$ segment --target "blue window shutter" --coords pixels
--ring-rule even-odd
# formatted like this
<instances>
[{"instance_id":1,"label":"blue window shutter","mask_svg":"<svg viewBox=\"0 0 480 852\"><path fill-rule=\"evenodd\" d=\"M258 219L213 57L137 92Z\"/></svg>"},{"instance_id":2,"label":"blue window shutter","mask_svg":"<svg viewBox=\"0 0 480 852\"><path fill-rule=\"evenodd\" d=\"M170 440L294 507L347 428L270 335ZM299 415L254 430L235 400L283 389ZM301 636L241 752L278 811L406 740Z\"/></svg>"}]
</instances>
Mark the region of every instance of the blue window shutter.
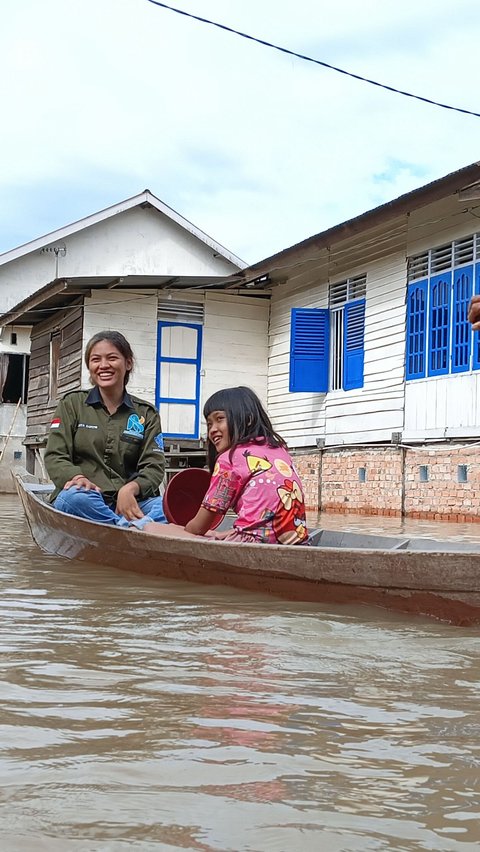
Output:
<instances>
[{"instance_id":1,"label":"blue window shutter","mask_svg":"<svg viewBox=\"0 0 480 852\"><path fill-rule=\"evenodd\" d=\"M472 362L473 369L480 369L480 332L473 332L473 364ZM480 294L480 262L475 265L475 294Z\"/></svg>"},{"instance_id":2,"label":"blue window shutter","mask_svg":"<svg viewBox=\"0 0 480 852\"><path fill-rule=\"evenodd\" d=\"M450 323L451 282L452 278L451 272L436 274L430 280L429 330L429 367L428 372L429 376L445 374L449 372Z\"/></svg>"},{"instance_id":3,"label":"blue window shutter","mask_svg":"<svg viewBox=\"0 0 480 852\"><path fill-rule=\"evenodd\" d=\"M288 389L292 392L327 392L328 388L329 340L329 311L325 309L313 309L293 308L291 314L290 382Z\"/></svg>"},{"instance_id":4,"label":"blue window shutter","mask_svg":"<svg viewBox=\"0 0 480 852\"><path fill-rule=\"evenodd\" d=\"M452 325L451 366L452 373L469 370L470 365L471 329L467 319L468 307L472 295L473 285L473 265L455 270L453 278Z\"/></svg>"},{"instance_id":5,"label":"blue window shutter","mask_svg":"<svg viewBox=\"0 0 480 852\"><path fill-rule=\"evenodd\" d=\"M344 379L343 384L344 390L348 390L363 387L364 381L364 340L365 318L365 299L347 302L344 311Z\"/></svg>"},{"instance_id":6,"label":"blue window shutter","mask_svg":"<svg viewBox=\"0 0 480 852\"><path fill-rule=\"evenodd\" d=\"M407 291L406 349L406 380L425 377L426 367L426 343L427 309L427 279L410 284Z\"/></svg>"}]
</instances>

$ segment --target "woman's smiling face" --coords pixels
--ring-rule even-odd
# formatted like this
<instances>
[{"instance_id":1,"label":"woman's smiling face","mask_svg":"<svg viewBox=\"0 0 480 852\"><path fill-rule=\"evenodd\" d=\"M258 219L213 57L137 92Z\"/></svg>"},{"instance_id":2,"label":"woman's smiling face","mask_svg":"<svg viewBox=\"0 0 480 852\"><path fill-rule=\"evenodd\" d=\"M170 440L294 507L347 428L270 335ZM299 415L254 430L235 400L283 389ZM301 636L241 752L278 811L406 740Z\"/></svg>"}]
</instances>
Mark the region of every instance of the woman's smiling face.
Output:
<instances>
[{"instance_id":1,"label":"woman's smiling face","mask_svg":"<svg viewBox=\"0 0 480 852\"><path fill-rule=\"evenodd\" d=\"M120 391L124 389L126 373L132 369L132 360L124 357L114 344L107 340L103 340L95 344L92 349L89 356L88 367L92 383L98 387L107 391Z\"/></svg>"}]
</instances>

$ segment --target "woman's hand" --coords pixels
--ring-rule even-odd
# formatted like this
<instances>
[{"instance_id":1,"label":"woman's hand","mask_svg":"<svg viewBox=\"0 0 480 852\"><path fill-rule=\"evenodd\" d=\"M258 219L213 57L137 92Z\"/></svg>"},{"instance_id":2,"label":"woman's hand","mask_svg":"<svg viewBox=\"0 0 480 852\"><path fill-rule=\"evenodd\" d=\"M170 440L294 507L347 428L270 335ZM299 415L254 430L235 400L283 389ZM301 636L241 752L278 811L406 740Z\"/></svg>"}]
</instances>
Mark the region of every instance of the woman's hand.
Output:
<instances>
[{"instance_id":1,"label":"woman's hand","mask_svg":"<svg viewBox=\"0 0 480 852\"><path fill-rule=\"evenodd\" d=\"M138 504L136 497L140 490L137 481L132 481L121 487L117 494L116 509L116 513L126 518L127 520L132 521L143 517L143 513Z\"/></svg>"},{"instance_id":2,"label":"woman's hand","mask_svg":"<svg viewBox=\"0 0 480 852\"><path fill-rule=\"evenodd\" d=\"M84 488L86 490L94 490L101 493L101 490L96 484L91 481L85 476L81 474L77 474L70 480L65 483L63 487L64 490L67 490L72 487L80 488Z\"/></svg>"}]
</instances>

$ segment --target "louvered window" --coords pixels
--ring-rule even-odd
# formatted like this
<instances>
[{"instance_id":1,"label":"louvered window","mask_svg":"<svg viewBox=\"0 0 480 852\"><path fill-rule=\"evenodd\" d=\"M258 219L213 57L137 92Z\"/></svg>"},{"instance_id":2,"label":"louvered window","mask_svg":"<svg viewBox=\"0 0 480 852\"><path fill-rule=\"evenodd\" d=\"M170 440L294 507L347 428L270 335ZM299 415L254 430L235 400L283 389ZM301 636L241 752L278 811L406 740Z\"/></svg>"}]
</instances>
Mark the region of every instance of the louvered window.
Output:
<instances>
[{"instance_id":1,"label":"louvered window","mask_svg":"<svg viewBox=\"0 0 480 852\"><path fill-rule=\"evenodd\" d=\"M411 282L425 277L428 275L429 267L429 254L427 251L422 254L409 258L408 265L408 281Z\"/></svg>"},{"instance_id":2,"label":"louvered window","mask_svg":"<svg viewBox=\"0 0 480 852\"><path fill-rule=\"evenodd\" d=\"M363 387L365 306L366 276L362 275L332 284L329 288L329 310L300 308L292 309L291 316L290 380L290 392L309 392L326 393L329 388L349 390Z\"/></svg>"},{"instance_id":3,"label":"louvered window","mask_svg":"<svg viewBox=\"0 0 480 852\"><path fill-rule=\"evenodd\" d=\"M406 379L412 379L465 371L472 369L480 369L480 345L478 333L474 336L467 319L468 307L473 292L480 292L480 233L477 233L431 249L408 259L407 321L406 336Z\"/></svg>"},{"instance_id":4,"label":"louvered window","mask_svg":"<svg viewBox=\"0 0 480 852\"><path fill-rule=\"evenodd\" d=\"M436 248L431 251L431 261L430 272L433 274L452 268L452 244L441 246Z\"/></svg>"},{"instance_id":5,"label":"louvered window","mask_svg":"<svg viewBox=\"0 0 480 852\"><path fill-rule=\"evenodd\" d=\"M160 297L158 304L158 319L171 322L177 322L203 324L204 320L204 304L201 302L194 302L177 300Z\"/></svg>"},{"instance_id":6,"label":"louvered window","mask_svg":"<svg viewBox=\"0 0 480 852\"><path fill-rule=\"evenodd\" d=\"M363 387L363 363L366 275L362 275L329 285L329 296L331 344L330 361L330 389L335 390L347 390ZM354 310L353 304L358 305Z\"/></svg>"},{"instance_id":7,"label":"louvered window","mask_svg":"<svg viewBox=\"0 0 480 852\"><path fill-rule=\"evenodd\" d=\"M344 374L343 389L348 390L363 387L364 359L364 338L365 316L365 299L350 302L345 305L344 320L345 327L343 356L344 364Z\"/></svg>"},{"instance_id":8,"label":"louvered window","mask_svg":"<svg viewBox=\"0 0 480 852\"><path fill-rule=\"evenodd\" d=\"M339 282L334 284L330 284L329 289L329 306L331 310L342 306L349 301L365 297L366 291L366 275L362 275Z\"/></svg>"},{"instance_id":9,"label":"louvered window","mask_svg":"<svg viewBox=\"0 0 480 852\"><path fill-rule=\"evenodd\" d=\"M292 309L291 320L290 381L289 386L290 392L326 392L328 388L329 314L328 310L322 309L300 309Z\"/></svg>"}]
</instances>

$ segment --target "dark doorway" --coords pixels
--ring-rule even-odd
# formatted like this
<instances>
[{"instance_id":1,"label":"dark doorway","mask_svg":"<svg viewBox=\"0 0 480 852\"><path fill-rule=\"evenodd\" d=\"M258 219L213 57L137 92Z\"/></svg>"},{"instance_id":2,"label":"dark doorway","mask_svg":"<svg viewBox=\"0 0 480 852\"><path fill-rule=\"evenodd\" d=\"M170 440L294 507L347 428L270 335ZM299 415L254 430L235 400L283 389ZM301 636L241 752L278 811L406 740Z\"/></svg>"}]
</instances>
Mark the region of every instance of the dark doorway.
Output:
<instances>
[{"instance_id":1,"label":"dark doorway","mask_svg":"<svg viewBox=\"0 0 480 852\"><path fill-rule=\"evenodd\" d=\"M2 402L7 403L17 403L20 398L22 403L27 403L28 383L28 374L29 356L25 354L8 354L8 368L2 395Z\"/></svg>"}]
</instances>

